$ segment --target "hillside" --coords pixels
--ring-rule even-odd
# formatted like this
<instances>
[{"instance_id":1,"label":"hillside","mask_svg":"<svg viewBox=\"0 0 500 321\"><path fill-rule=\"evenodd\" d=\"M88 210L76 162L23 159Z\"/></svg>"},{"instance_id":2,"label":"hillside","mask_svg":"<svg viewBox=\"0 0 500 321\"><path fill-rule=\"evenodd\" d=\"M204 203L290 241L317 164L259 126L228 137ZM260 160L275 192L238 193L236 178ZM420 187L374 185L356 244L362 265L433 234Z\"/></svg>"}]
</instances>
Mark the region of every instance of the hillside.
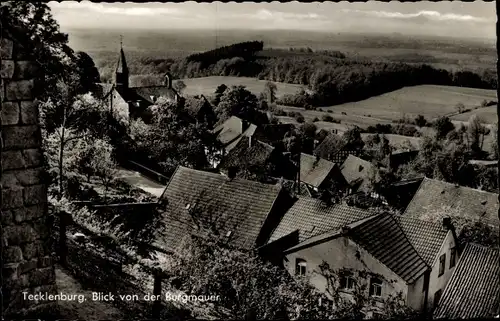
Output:
<instances>
[{"instance_id":1,"label":"hillside","mask_svg":"<svg viewBox=\"0 0 500 321\"><path fill-rule=\"evenodd\" d=\"M224 84L229 87L234 86L243 85L250 91L257 96L264 91L264 87L267 81L254 78L244 77L222 76L213 76L209 77L193 78L181 79L187 86L183 94L192 95L198 95L202 94L208 96L213 94L219 85ZM276 82L277 90L277 96L280 97L284 95L297 93L303 86L300 85L283 83Z\"/></svg>"}]
</instances>

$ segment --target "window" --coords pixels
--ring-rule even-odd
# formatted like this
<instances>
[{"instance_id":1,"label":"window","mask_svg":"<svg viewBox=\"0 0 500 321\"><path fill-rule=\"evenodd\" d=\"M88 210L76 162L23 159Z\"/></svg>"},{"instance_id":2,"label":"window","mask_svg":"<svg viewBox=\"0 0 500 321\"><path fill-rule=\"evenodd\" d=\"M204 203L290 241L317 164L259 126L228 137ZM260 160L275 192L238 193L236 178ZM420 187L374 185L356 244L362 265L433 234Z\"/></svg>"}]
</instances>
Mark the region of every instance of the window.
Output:
<instances>
[{"instance_id":1,"label":"window","mask_svg":"<svg viewBox=\"0 0 500 321\"><path fill-rule=\"evenodd\" d=\"M371 278L370 281L370 296L374 296L379 297L382 295L382 282L380 279L376 278Z\"/></svg>"},{"instance_id":2,"label":"window","mask_svg":"<svg viewBox=\"0 0 500 321\"><path fill-rule=\"evenodd\" d=\"M346 290L350 290L354 289L355 280L354 279L352 276L342 276L340 280L340 288Z\"/></svg>"},{"instance_id":3,"label":"window","mask_svg":"<svg viewBox=\"0 0 500 321\"><path fill-rule=\"evenodd\" d=\"M446 259L446 254L444 254L440 256L439 261L439 273L438 275L439 277L443 275L444 274Z\"/></svg>"},{"instance_id":4,"label":"window","mask_svg":"<svg viewBox=\"0 0 500 321\"><path fill-rule=\"evenodd\" d=\"M442 293L442 289L441 289L437 291L436 290L434 297L434 307L436 307L439 303Z\"/></svg>"},{"instance_id":5,"label":"window","mask_svg":"<svg viewBox=\"0 0 500 321\"><path fill-rule=\"evenodd\" d=\"M301 276L307 275L306 274L307 268L307 264L305 260L301 259L296 259L296 265L295 274Z\"/></svg>"},{"instance_id":6,"label":"window","mask_svg":"<svg viewBox=\"0 0 500 321\"><path fill-rule=\"evenodd\" d=\"M454 247L450 249L450 260L449 267L450 269L454 267L456 263L456 248Z\"/></svg>"}]
</instances>

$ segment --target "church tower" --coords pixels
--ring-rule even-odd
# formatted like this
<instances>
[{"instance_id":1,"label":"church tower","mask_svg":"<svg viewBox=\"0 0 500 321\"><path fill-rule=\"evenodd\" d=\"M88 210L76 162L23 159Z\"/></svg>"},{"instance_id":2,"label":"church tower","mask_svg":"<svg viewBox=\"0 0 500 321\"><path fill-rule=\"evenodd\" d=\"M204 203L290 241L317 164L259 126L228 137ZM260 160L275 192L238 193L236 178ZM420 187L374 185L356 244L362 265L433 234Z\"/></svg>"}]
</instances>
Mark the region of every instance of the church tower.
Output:
<instances>
[{"instance_id":1,"label":"church tower","mask_svg":"<svg viewBox=\"0 0 500 321\"><path fill-rule=\"evenodd\" d=\"M125 89L125 90L129 88L129 72L126 61L125 55L123 50L122 41L121 39L120 42L120 54L119 58L115 72L115 77L114 81L117 88L118 89Z\"/></svg>"}]
</instances>

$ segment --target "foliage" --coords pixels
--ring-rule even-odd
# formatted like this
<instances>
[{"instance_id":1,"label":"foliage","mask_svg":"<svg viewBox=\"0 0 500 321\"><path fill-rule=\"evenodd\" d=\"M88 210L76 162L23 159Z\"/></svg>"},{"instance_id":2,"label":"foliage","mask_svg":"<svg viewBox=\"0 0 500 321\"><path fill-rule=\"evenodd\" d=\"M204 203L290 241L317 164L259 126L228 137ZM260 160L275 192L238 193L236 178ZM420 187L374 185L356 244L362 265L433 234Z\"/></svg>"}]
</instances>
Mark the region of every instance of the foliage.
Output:
<instances>
[{"instance_id":1,"label":"foliage","mask_svg":"<svg viewBox=\"0 0 500 321\"><path fill-rule=\"evenodd\" d=\"M228 119L229 117L234 116L253 122L258 119L258 109L257 111L258 101L257 97L243 86L233 86L230 90L226 90L221 97L219 103L216 108L216 112L220 122Z\"/></svg>"},{"instance_id":2,"label":"foliage","mask_svg":"<svg viewBox=\"0 0 500 321\"><path fill-rule=\"evenodd\" d=\"M276 101L276 97L277 87L275 83L267 81L269 82L266 82L264 92L268 102L271 104L275 102Z\"/></svg>"},{"instance_id":3,"label":"foliage","mask_svg":"<svg viewBox=\"0 0 500 321\"><path fill-rule=\"evenodd\" d=\"M414 123L419 127L423 127L428 125L428 122L423 115L418 115L415 119Z\"/></svg>"},{"instance_id":4,"label":"foliage","mask_svg":"<svg viewBox=\"0 0 500 321\"><path fill-rule=\"evenodd\" d=\"M468 121L468 132L470 140L470 149L474 152L479 153L482 151L485 137L487 135L490 133L489 129L483 125L481 119L476 115L472 115Z\"/></svg>"},{"instance_id":5,"label":"foliage","mask_svg":"<svg viewBox=\"0 0 500 321\"><path fill-rule=\"evenodd\" d=\"M206 52L190 55L185 59L189 62L196 62L201 63L201 68L205 68L211 65L216 63L221 60L226 59L230 59L236 57L240 57L248 59L252 57L259 51L263 50L263 42L259 41L248 41L218 48Z\"/></svg>"},{"instance_id":6,"label":"foliage","mask_svg":"<svg viewBox=\"0 0 500 321\"><path fill-rule=\"evenodd\" d=\"M147 125L142 122L136 121L132 123L131 134L134 138L135 145L133 152L137 155L147 156L151 162L158 164L165 173L172 173L178 165L186 166L201 169L205 168L209 165L205 146L210 151L215 150L216 141L205 124L201 123L195 124L186 116L183 103L173 103L160 98L157 103L149 108L152 115L152 120L151 124Z\"/></svg>"},{"instance_id":7,"label":"foliage","mask_svg":"<svg viewBox=\"0 0 500 321\"><path fill-rule=\"evenodd\" d=\"M494 229L487 225L479 222L467 222L461 229L458 238L462 244L471 243L475 243L480 244L484 246L491 247L498 247L500 240L499 236L498 229Z\"/></svg>"},{"instance_id":8,"label":"foliage","mask_svg":"<svg viewBox=\"0 0 500 321\"><path fill-rule=\"evenodd\" d=\"M186 85L182 80L176 80L173 85L173 87L179 94L183 94L182 93L187 86Z\"/></svg>"},{"instance_id":9,"label":"foliage","mask_svg":"<svg viewBox=\"0 0 500 321\"><path fill-rule=\"evenodd\" d=\"M353 126L343 133L342 138L348 149L361 150L364 146L365 144L361 136L361 130L358 126Z\"/></svg>"},{"instance_id":10,"label":"foliage","mask_svg":"<svg viewBox=\"0 0 500 321\"><path fill-rule=\"evenodd\" d=\"M455 129L454 125L453 124L449 118L445 116L442 116L433 122L433 126L436 130L436 134L438 139L440 139L445 138L447 134L451 131Z\"/></svg>"}]
</instances>

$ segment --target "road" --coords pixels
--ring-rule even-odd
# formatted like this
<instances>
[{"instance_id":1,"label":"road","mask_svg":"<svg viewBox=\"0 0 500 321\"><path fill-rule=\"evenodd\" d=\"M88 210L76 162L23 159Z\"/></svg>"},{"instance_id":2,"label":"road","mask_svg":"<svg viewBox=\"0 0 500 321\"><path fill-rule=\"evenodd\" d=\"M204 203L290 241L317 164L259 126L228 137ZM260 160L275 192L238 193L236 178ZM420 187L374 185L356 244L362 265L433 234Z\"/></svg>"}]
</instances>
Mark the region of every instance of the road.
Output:
<instances>
[{"instance_id":1,"label":"road","mask_svg":"<svg viewBox=\"0 0 500 321\"><path fill-rule=\"evenodd\" d=\"M130 170L120 167L118 169L118 174L117 178L119 178L124 181L130 185L143 190L159 198L162 194L166 186L158 183L150 178L136 171Z\"/></svg>"}]
</instances>

